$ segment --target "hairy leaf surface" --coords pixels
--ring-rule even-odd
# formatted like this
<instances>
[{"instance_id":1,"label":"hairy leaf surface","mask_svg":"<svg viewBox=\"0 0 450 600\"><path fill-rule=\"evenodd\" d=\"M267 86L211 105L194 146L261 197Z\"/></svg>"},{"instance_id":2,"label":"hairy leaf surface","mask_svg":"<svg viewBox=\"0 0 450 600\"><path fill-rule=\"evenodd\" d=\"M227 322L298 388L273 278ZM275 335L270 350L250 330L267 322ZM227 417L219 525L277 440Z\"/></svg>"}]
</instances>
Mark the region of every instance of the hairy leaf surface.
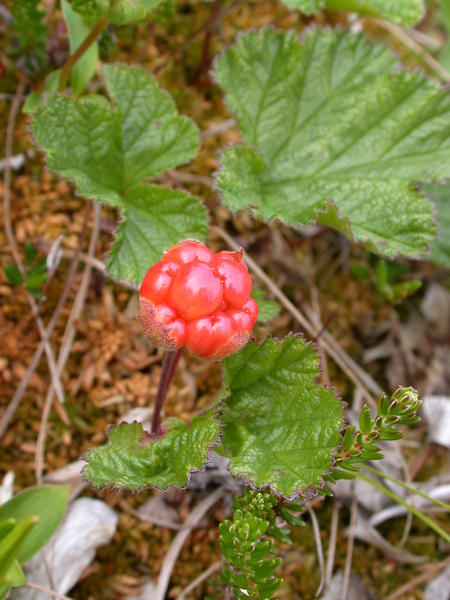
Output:
<instances>
[{"instance_id":1,"label":"hairy leaf surface","mask_svg":"<svg viewBox=\"0 0 450 600\"><path fill-rule=\"evenodd\" d=\"M63 96L50 97L48 105L37 114L31 126L31 130L37 141L48 152L48 167L73 180L82 195L119 206L130 187L144 178L152 177L188 160L196 155L199 145L198 131L194 123L186 117L179 116L173 101L167 93L160 89L152 76L139 68L116 64L104 67L105 79L110 96L117 103L118 107L82 102Z\"/></svg>"},{"instance_id":2,"label":"hairy leaf surface","mask_svg":"<svg viewBox=\"0 0 450 600\"><path fill-rule=\"evenodd\" d=\"M283 0L286 5L291 8L300 10L306 14L312 14L323 8L331 10L352 12L356 12L362 14L391 20L391 21L411 26L420 20L424 13L424 9L423 0L315 0Z\"/></svg>"},{"instance_id":3,"label":"hairy leaf surface","mask_svg":"<svg viewBox=\"0 0 450 600\"><path fill-rule=\"evenodd\" d=\"M438 234L438 239L433 241L430 248L430 256L432 261L445 267L450 268L450 181L445 184L436 184L420 185L424 192L429 195L435 206L437 214L436 215L439 227Z\"/></svg>"},{"instance_id":4,"label":"hairy leaf surface","mask_svg":"<svg viewBox=\"0 0 450 600\"><path fill-rule=\"evenodd\" d=\"M166 434L159 440L150 440L139 423L124 423L110 430L108 444L91 450L84 456L87 463L84 469L84 476L96 487L111 485L115 487L124 487L134 490L149 486L165 489L170 486L180 487L186 485L191 471L201 469L208 458L210 447L216 443L219 433L219 426L217 420L209 416L195 417L190 426L178 419L169 419L164 423Z\"/></svg>"},{"instance_id":5,"label":"hairy leaf surface","mask_svg":"<svg viewBox=\"0 0 450 600\"><path fill-rule=\"evenodd\" d=\"M115 277L140 282L151 264L160 260L163 251L185 238L204 239L207 233L207 212L203 205L195 198L184 192L153 185L140 184L133 187L127 195L123 221L116 233L117 239L108 255L107 264L108 272Z\"/></svg>"},{"instance_id":6,"label":"hairy leaf surface","mask_svg":"<svg viewBox=\"0 0 450 600\"><path fill-rule=\"evenodd\" d=\"M225 383L228 389L223 412L224 426L222 440L225 450L230 458L230 469L233 474L249 481L252 486L270 486L277 493L289 498L300 492L307 494L322 483L322 476L331 468L332 452L340 443L340 430L342 426L343 406L332 390L314 383L319 374L319 359L314 347L298 336L291 336L280 342L268 338L260 345L250 342L242 351L224 360Z\"/></svg>"},{"instance_id":7,"label":"hairy leaf surface","mask_svg":"<svg viewBox=\"0 0 450 600\"><path fill-rule=\"evenodd\" d=\"M316 219L386 255L404 254L414 256L424 252L435 233L431 204L415 188L415 180L440 178L450 173L450 97L448 92L429 82L420 73L398 72L394 56L381 45L371 43L362 36L328 29L313 29L308 32L302 44L294 33L265 30L244 35L235 46L228 48L217 61L215 72L218 81L226 90L228 103L237 116L245 145L237 145L223 152L216 184L225 203L234 211L249 207L266 221L278 218L292 225L304 225Z\"/></svg>"}]
</instances>

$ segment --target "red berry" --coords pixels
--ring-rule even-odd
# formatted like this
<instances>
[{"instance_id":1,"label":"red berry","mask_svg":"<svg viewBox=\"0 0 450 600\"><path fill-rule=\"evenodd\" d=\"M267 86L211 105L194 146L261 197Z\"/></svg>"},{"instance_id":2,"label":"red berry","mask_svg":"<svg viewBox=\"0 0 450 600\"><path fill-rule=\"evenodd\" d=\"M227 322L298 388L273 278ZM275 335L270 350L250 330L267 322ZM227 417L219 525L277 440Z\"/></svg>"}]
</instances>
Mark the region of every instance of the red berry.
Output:
<instances>
[{"instance_id":1,"label":"red berry","mask_svg":"<svg viewBox=\"0 0 450 600\"><path fill-rule=\"evenodd\" d=\"M186 334L186 324L182 319L178 318L176 312L171 308L165 304L156 305L141 296L138 316L144 332L157 346L167 350L173 351L184 346Z\"/></svg>"},{"instance_id":2,"label":"red berry","mask_svg":"<svg viewBox=\"0 0 450 600\"><path fill-rule=\"evenodd\" d=\"M202 263L195 262L183 265L175 276L174 281L169 294L169 302L184 320L189 321L210 314L218 309L222 302L223 296L223 288L221 282L209 265Z\"/></svg>"},{"instance_id":3,"label":"red berry","mask_svg":"<svg viewBox=\"0 0 450 600\"><path fill-rule=\"evenodd\" d=\"M217 347L221 347L228 342L233 334L233 325L231 319L227 316L223 314L215 314L215 315L203 317L195 320L187 324L187 331L186 340L188 347L200 356L208 356L215 351Z\"/></svg>"},{"instance_id":4,"label":"red berry","mask_svg":"<svg viewBox=\"0 0 450 600\"><path fill-rule=\"evenodd\" d=\"M224 259L219 262L216 262L215 273L219 276L223 283L223 296L225 301L232 306L237 307L242 306L249 299L252 288L252 282L247 270L246 266L242 263L235 260Z\"/></svg>"},{"instance_id":5,"label":"red berry","mask_svg":"<svg viewBox=\"0 0 450 600\"><path fill-rule=\"evenodd\" d=\"M177 263L167 262L158 262L150 268L145 276L140 289L140 294L156 303L162 302L166 299L168 292L173 281L173 277L180 268L180 267Z\"/></svg>"},{"instance_id":6,"label":"red berry","mask_svg":"<svg viewBox=\"0 0 450 600\"><path fill-rule=\"evenodd\" d=\"M185 240L166 252L162 260L150 268L141 284L139 319L146 335L159 346L169 350L178 349L185 345L197 355L212 358L222 358L237 351L246 343L257 318L258 306L255 300L250 297L252 283L244 262L242 252L220 252L215 255L203 243L193 240Z\"/></svg>"},{"instance_id":7,"label":"red berry","mask_svg":"<svg viewBox=\"0 0 450 600\"><path fill-rule=\"evenodd\" d=\"M213 262L214 255L212 251L199 241L193 240L186 240L178 244L170 249L164 254L163 259L165 261L173 261L179 264L186 264L198 261L209 264Z\"/></svg>"}]
</instances>

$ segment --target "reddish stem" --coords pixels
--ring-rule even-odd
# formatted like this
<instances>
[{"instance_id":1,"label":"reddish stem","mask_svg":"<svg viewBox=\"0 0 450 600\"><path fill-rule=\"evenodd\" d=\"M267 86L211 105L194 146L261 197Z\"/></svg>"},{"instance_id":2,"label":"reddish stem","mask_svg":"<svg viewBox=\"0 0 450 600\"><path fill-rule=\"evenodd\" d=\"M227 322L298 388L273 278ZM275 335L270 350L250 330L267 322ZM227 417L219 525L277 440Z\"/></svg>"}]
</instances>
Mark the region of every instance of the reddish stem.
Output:
<instances>
[{"instance_id":1,"label":"reddish stem","mask_svg":"<svg viewBox=\"0 0 450 600\"><path fill-rule=\"evenodd\" d=\"M160 432L160 420L161 412L167 393L171 381L184 348L182 348L176 351L167 351L164 356L158 389L156 397L152 423L151 433L157 436Z\"/></svg>"}]
</instances>

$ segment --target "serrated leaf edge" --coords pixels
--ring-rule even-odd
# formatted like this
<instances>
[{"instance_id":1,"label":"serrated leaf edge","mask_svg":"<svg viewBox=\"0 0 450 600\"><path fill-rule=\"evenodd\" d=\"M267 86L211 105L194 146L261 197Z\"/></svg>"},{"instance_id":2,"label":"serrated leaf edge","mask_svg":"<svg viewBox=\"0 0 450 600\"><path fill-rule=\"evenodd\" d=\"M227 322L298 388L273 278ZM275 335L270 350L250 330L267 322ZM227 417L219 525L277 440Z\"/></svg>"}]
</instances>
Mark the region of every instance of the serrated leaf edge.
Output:
<instances>
[{"instance_id":1,"label":"serrated leaf edge","mask_svg":"<svg viewBox=\"0 0 450 600\"><path fill-rule=\"evenodd\" d=\"M211 455L213 450L220 442L222 434L222 423L215 413L211 416L216 420L218 435L216 439L213 443L207 445L207 458L201 468L193 468L188 474L186 484L182 486L169 485L165 488L156 486L150 484L141 486L140 488L131 488L127 486L116 486L110 483L102 485L96 486L86 477L85 469L91 463L87 459L88 453L98 447L87 449L80 459L86 463L82 468L80 472L82 482L88 484L91 488L97 492L101 492L106 490L110 490L114 492L125 490L133 495L136 495L148 489L161 491L164 492L171 488L175 489L184 490L188 488L192 474L205 471L207 465L211 460ZM110 424L107 429L107 436L104 445L108 445L110 440L110 431L122 425L140 424L145 434L145 430L141 422L135 420L130 422L123 421L117 424Z\"/></svg>"},{"instance_id":2,"label":"serrated leaf edge","mask_svg":"<svg viewBox=\"0 0 450 600\"><path fill-rule=\"evenodd\" d=\"M330 468L320 476L320 483L316 486L312 485L305 488L301 488L288 497L280 493L271 483L259 486L254 484L250 476L246 475L236 475L231 472L231 459L227 467L230 474L234 479L240 479L243 483L254 491L261 492L268 490L278 498L291 502L300 497L307 503L319 495L319 491L326 486L325 477L331 474L336 465L335 458L338 450L342 448L342 442L346 427L345 415L345 411L347 404L342 398L341 392L333 386L317 382L320 376L323 372L321 353L318 344L313 341L307 341L302 332L291 332L281 340L277 337L270 334L266 335L261 341L255 342L260 346L268 339L272 339L277 343L281 343L290 338L298 338L307 346L312 347L315 351L318 357L318 375L313 379L313 383L334 392L336 398L342 405L343 411L340 419L341 423L339 434L340 438L340 442L331 452L331 461ZM224 405L228 396L231 392L225 382L225 372L222 363L222 388L219 396L220 406ZM222 445L226 457L230 460L230 455Z\"/></svg>"}]
</instances>

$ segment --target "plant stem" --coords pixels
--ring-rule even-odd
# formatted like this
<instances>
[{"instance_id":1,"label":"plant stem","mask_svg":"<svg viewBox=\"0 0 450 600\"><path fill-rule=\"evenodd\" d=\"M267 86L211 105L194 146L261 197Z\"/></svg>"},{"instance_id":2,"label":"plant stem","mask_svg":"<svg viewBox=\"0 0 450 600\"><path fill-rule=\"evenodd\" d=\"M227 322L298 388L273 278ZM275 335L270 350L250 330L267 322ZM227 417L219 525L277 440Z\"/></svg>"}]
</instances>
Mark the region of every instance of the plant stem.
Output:
<instances>
[{"instance_id":1,"label":"plant stem","mask_svg":"<svg viewBox=\"0 0 450 600\"><path fill-rule=\"evenodd\" d=\"M384 472L365 464L361 468L383 479L389 480L412 493L424 498L430 502L449 511L450 511L450 505L436 498L432 497L411 485L408 484Z\"/></svg>"},{"instance_id":2,"label":"plant stem","mask_svg":"<svg viewBox=\"0 0 450 600\"><path fill-rule=\"evenodd\" d=\"M107 26L108 24L107 20L103 17L101 17L94 26L91 31L72 55L68 58L61 71L59 82L58 90L61 94L64 91L73 67L76 63L96 40Z\"/></svg>"},{"instance_id":3,"label":"plant stem","mask_svg":"<svg viewBox=\"0 0 450 600\"><path fill-rule=\"evenodd\" d=\"M160 418L161 412L167 393L171 381L184 348L182 348L176 351L167 351L164 356L155 404L152 423L151 433L157 435L160 431Z\"/></svg>"},{"instance_id":4,"label":"plant stem","mask_svg":"<svg viewBox=\"0 0 450 600\"><path fill-rule=\"evenodd\" d=\"M407 502L384 485L366 476L359 472L356 476L371 485L403 507L408 511L421 520L440 536L443 539L450 544L450 535L446 532L436 523L426 515L411 504Z\"/></svg>"}]
</instances>

